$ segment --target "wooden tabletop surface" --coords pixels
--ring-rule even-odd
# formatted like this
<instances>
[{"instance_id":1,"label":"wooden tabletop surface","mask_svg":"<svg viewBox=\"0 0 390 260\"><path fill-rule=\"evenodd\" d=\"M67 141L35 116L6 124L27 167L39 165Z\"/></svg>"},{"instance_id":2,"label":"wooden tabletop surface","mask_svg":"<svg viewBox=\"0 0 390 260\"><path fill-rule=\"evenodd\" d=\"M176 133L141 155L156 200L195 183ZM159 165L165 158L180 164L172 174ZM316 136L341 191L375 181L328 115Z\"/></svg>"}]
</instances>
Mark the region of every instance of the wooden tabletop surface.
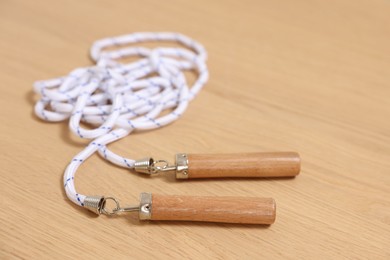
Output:
<instances>
[{"instance_id":1,"label":"wooden tabletop surface","mask_svg":"<svg viewBox=\"0 0 390 260\"><path fill-rule=\"evenodd\" d=\"M0 45L1 119L0 130L2 158L1 170L0 259L51 259L55 258L90 259L169 259L390 259L390 2L382 0L282 1L146 1L82 1L17 0L0 2ZM114 166L95 155L82 166L76 178L76 184L81 193L114 195L123 202L136 202L140 192L183 195L273 197L277 204L276 222L270 226L177 222L153 222L139 223L135 214L112 218L98 217L70 203L63 192L62 175L68 161L87 144L68 132L67 123L46 123L33 116L33 106L38 97L32 91L33 81L66 74L75 67L92 65L86 53L92 42L97 39L139 31L178 31L204 43L209 55L210 80L179 121L161 129L132 135L110 146L115 151L132 159L151 155L172 160L177 152L200 153L230 153L276 151L298 151L302 159L302 173L294 179L225 179L176 182L172 174L146 178Z\"/></svg>"}]
</instances>

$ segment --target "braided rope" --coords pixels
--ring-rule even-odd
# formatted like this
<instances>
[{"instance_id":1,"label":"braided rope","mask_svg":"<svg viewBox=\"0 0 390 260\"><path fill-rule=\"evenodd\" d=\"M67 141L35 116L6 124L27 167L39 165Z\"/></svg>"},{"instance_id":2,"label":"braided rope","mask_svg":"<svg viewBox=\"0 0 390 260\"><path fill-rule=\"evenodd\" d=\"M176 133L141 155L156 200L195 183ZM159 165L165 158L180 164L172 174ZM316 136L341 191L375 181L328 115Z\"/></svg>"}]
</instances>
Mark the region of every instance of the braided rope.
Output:
<instances>
[{"instance_id":1,"label":"braided rope","mask_svg":"<svg viewBox=\"0 0 390 260\"><path fill-rule=\"evenodd\" d=\"M79 166L96 151L105 159L117 165L127 168L133 168L135 160L120 156L108 149L107 145L128 135L134 130L147 130L162 127L178 119L186 109L189 103L201 89L208 79L208 70L206 64L207 54L203 46L195 41L183 35L175 33L134 33L132 34L99 40L92 45L90 54L96 65L88 67L77 68L65 76L36 82L34 86L34 91L42 96L35 106L35 114L43 120L54 122L69 120L69 129L80 138L93 139L87 146L71 160L64 173L64 188L69 199L79 205L84 206L84 200L86 196L76 192L74 181L75 174ZM143 47L128 47L129 44L148 42L149 41L168 41L178 43L188 48L162 47L152 49ZM195 70L198 76L194 84L190 88L183 72L188 70ZM139 57L137 61L129 63L120 63L118 59L127 58L132 56ZM79 125L81 121L97 127L93 129L86 129ZM162 115L163 110L171 109L169 113ZM118 47L114 50L106 50L111 47Z\"/></svg>"}]
</instances>

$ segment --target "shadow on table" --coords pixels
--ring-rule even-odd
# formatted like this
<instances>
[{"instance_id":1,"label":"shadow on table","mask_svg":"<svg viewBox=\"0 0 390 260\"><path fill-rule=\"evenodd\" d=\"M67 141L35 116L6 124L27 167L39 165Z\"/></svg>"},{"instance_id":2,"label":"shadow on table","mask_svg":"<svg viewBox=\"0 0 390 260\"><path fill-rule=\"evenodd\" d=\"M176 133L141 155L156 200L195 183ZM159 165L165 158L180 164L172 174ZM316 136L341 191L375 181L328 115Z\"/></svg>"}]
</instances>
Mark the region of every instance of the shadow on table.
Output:
<instances>
[{"instance_id":1,"label":"shadow on table","mask_svg":"<svg viewBox=\"0 0 390 260\"><path fill-rule=\"evenodd\" d=\"M134 217L135 218L129 218L128 220L132 225L145 226L158 226L181 227L193 227L208 228L217 227L227 229L225 228L254 229L267 229L271 227L272 225L247 224L243 224L223 223L206 222L186 221L139 221L138 218Z\"/></svg>"}]
</instances>

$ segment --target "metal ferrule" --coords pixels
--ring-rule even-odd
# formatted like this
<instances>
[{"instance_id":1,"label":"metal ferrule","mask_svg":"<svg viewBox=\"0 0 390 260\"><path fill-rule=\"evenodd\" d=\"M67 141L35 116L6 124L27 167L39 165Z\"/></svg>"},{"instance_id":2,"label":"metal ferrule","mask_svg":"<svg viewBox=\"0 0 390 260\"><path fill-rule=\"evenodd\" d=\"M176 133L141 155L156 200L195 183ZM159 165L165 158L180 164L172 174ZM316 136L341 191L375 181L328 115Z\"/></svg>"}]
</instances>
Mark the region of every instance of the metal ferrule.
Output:
<instances>
[{"instance_id":1,"label":"metal ferrule","mask_svg":"<svg viewBox=\"0 0 390 260\"><path fill-rule=\"evenodd\" d=\"M146 157L148 158L139 159L141 160L136 160L134 164L134 169L137 173L138 172L146 174L151 174L153 173L153 169L154 159L150 157Z\"/></svg>"},{"instance_id":2,"label":"metal ferrule","mask_svg":"<svg viewBox=\"0 0 390 260\"><path fill-rule=\"evenodd\" d=\"M183 153L178 153L180 154L176 154L176 179L188 179L188 158L187 154Z\"/></svg>"},{"instance_id":3,"label":"metal ferrule","mask_svg":"<svg viewBox=\"0 0 390 260\"><path fill-rule=\"evenodd\" d=\"M140 198L139 215L139 219L142 220L150 220L152 215L152 195L153 194L144 192L140 194Z\"/></svg>"},{"instance_id":4,"label":"metal ferrule","mask_svg":"<svg viewBox=\"0 0 390 260\"><path fill-rule=\"evenodd\" d=\"M84 207L98 215L100 215L102 210L104 206L104 197L102 196L86 196L84 200Z\"/></svg>"}]
</instances>

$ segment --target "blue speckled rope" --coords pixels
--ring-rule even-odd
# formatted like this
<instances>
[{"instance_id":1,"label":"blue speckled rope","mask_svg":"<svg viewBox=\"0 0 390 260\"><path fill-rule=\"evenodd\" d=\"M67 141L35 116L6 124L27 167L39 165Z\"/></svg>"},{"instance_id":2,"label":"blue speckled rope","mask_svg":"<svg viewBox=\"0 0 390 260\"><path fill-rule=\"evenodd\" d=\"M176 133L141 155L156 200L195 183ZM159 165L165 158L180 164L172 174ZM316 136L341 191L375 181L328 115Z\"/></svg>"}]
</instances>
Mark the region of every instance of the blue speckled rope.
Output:
<instances>
[{"instance_id":1,"label":"blue speckled rope","mask_svg":"<svg viewBox=\"0 0 390 260\"><path fill-rule=\"evenodd\" d=\"M89 157L97 151L105 159L115 164L123 167L132 168L135 160L123 157L109 150L106 145L130 134L134 130L146 130L158 128L168 124L178 119L186 109L189 103L201 89L208 79L208 70L206 65L207 53L202 45L184 35L176 33L134 33L127 35L111 38L106 38L95 42L91 49L91 57L96 62L95 66L78 68L72 71L69 75L49 80L39 81L34 84L34 90L42 96L35 106L36 115L46 121L60 121L69 120L69 127L72 132L81 138L94 139L89 145L72 159L64 173L64 188L69 199L79 205L84 206L85 195L77 193L74 184L74 176L79 166ZM168 41L178 43L188 48L178 47L161 47L152 49L143 47L131 47L131 44L150 41ZM190 88L184 74L185 70L195 70L199 77ZM140 57L137 61L129 63L122 63L117 60L131 56ZM80 126L81 121L98 127L91 130ZM169 113L161 115L165 109L173 109ZM113 50L106 50L111 47L117 47Z\"/></svg>"}]
</instances>

